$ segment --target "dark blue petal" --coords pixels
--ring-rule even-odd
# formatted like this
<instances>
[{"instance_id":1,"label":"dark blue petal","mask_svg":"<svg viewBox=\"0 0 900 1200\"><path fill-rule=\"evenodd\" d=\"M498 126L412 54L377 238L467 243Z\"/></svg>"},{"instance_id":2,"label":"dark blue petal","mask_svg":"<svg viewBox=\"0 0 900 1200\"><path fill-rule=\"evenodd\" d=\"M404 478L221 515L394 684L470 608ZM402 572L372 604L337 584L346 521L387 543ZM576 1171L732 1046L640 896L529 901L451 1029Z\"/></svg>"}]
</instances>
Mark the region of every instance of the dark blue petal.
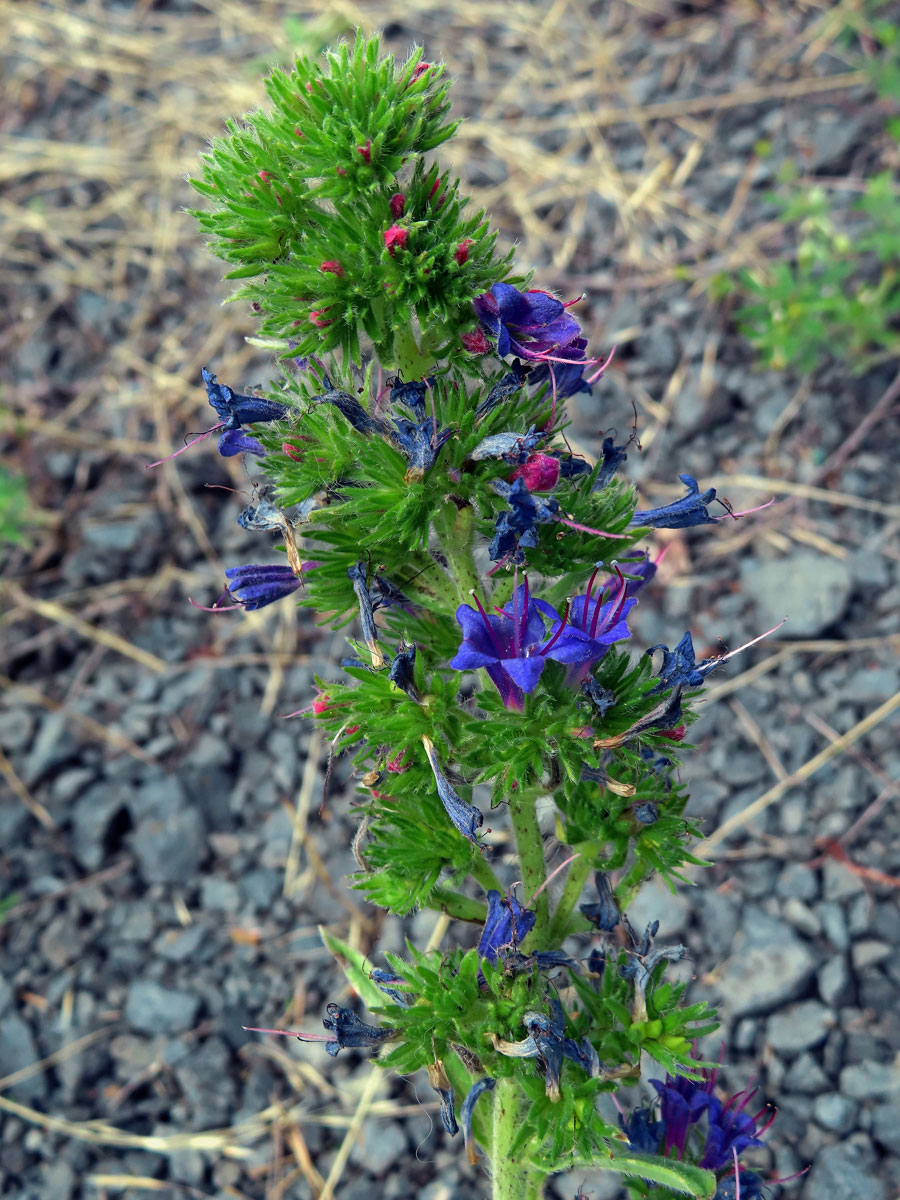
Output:
<instances>
[{"instance_id":1,"label":"dark blue petal","mask_svg":"<svg viewBox=\"0 0 900 1200\"><path fill-rule=\"evenodd\" d=\"M701 493L697 481L688 474L678 476L688 489L686 496L667 505L647 510L635 511L631 522L632 526L649 526L655 528L668 528L675 529L717 523L717 519L709 515L707 506L716 498L716 488L711 488Z\"/></svg>"},{"instance_id":2,"label":"dark blue petal","mask_svg":"<svg viewBox=\"0 0 900 1200\"><path fill-rule=\"evenodd\" d=\"M326 1043L326 1051L335 1058L341 1049L351 1048L374 1047L398 1037L398 1031L389 1028L377 1027L366 1024L351 1010L330 1002L325 1008L329 1016L323 1019L323 1026L334 1035L335 1041Z\"/></svg>"},{"instance_id":3,"label":"dark blue petal","mask_svg":"<svg viewBox=\"0 0 900 1200\"><path fill-rule=\"evenodd\" d=\"M471 1164L475 1165L477 1158L472 1131L472 1121L475 1104L483 1093L495 1089L496 1079L489 1077L483 1077L475 1082L470 1089L463 1102L460 1113L468 1159Z\"/></svg>"},{"instance_id":4,"label":"dark blue petal","mask_svg":"<svg viewBox=\"0 0 900 1200\"><path fill-rule=\"evenodd\" d=\"M261 457L265 455L266 451L262 444L256 439L239 429L234 429L223 432L218 441L218 453L224 457L232 457L242 453L249 453Z\"/></svg>"},{"instance_id":5,"label":"dark blue petal","mask_svg":"<svg viewBox=\"0 0 900 1200\"><path fill-rule=\"evenodd\" d=\"M289 411L285 405L262 398L236 393L229 386L217 383L217 377L204 367L200 370L206 388L210 403L214 408L221 421L225 422L226 430L236 430L242 425L281 419Z\"/></svg>"},{"instance_id":6,"label":"dark blue petal","mask_svg":"<svg viewBox=\"0 0 900 1200\"><path fill-rule=\"evenodd\" d=\"M489 909L484 929L479 942L478 951L480 957L496 963L499 949L508 946L517 946L533 928L536 921L536 913L526 909L513 897L503 898L499 891L493 889L488 892Z\"/></svg>"}]
</instances>

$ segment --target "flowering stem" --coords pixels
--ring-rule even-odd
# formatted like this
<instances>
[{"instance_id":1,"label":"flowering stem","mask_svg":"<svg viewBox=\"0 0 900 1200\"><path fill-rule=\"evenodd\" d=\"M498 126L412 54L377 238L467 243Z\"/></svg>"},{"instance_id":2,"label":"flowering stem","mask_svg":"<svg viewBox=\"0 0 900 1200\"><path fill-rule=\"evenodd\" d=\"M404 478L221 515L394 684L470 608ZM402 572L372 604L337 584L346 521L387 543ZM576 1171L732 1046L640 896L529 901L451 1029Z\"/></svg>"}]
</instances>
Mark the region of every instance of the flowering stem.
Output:
<instances>
[{"instance_id":1,"label":"flowering stem","mask_svg":"<svg viewBox=\"0 0 900 1200\"><path fill-rule=\"evenodd\" d=\"M430 908L443 912L456 919L483 924L486 916L486 909L484 904L447 888L435 887L430 894L425 904Z\"/></svg>"},{"instance_id":2,"label":"flowering stem","mask_svg":"<svg viewBox=\"0 0 900 1200\"><path fill-rule=\"evenodd\" d=\"M527 1159L521 1150L514 1159L511 1150L521 1122L520 1103L523 1098L516 1078L498 1079L493 1095L493 1131L491 1153L491 1162L493 1178L493 1200L539 1200L543 1193L544 1177L528 1167Z\"/></svg>"},{"instance_id":3,"label":"flowering stem","mask_svg":"<svg viewBox=\"0 0 900 1200\"><path fill-rule=\"evenodd\" d=\"M542 839L535 812L535 796L527 792L516 796L508 802L521 867L524 895L529 898L541 889L546 877L546 867ZM535 949L551 949L548 939L549 911L547 891L542 890L535 903L536 921L533 932Z\"/></svg>"},{"instance_id":4,"label":"flowering stem","mask_svg":"<svg viewBox=\"0 0 900 1200\"><path fill-rule=\"evenodd\" d=\"M433 358L420 350L412 330L407 328L395 330L394 339L394 355L397 369L405 381L419 380L425 377L433 363Z\"/></svg>"},{"instance_id":5,"label":"flowering stem","mask_svg":"<svg viewBox=\"0 0 900 1200\"><path fill-rule=\"evenodd\" d=\"M434 515L434 526L440 541L441 549L445 556L454 582L458 603L470 603L472 590L478 590L479 581L472 554L472 547L475 529L473 508L467 505L460 510L452 501L448 501Z\"/></svg>"},{"instance_id":6,"label":"flowering stem","mask_svg":"<svg viewBox=\"0 0 900 1200\"><path fill-rule=\"evenodd\" d=\"M564 887L559 899L550 929L551 945L558 945L571 931L569 919L575 906L580 898L586 881L597 858L597 847L593 844L587 844L581 848L580 855L571 864Z\"/></svg>"}]
</instances>

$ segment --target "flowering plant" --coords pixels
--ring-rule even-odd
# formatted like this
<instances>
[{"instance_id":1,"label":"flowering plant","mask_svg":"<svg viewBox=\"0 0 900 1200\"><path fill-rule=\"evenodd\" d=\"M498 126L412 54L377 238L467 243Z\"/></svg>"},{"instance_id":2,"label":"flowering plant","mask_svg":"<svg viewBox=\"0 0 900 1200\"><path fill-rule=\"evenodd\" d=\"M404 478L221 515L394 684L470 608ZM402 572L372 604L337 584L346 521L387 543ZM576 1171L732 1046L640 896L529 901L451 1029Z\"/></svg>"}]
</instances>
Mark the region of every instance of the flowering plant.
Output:
<instances>
[{"instance_id":1,"label":"flowering plant","mask_svg":"<svg viewBox=\"0 0 900 1200\"><path fill-rule=\"evenodd\" d=\"M487 1156L497 1199L539 1197L550 1173L585 1166L619 1172L635 1195L752 1196L758 1180L736 1161L743 1148L760 1144L753 1119L717 1098L695 1045L718 1024L708 1005L685 1003L685 985L665 978L685 948L657 944L658 922L636 932L625 913L640 884L655 873L675 887L698 835L676 770L704 677L727 656L697 663L689 632L675 646L629 653L629 615L657 569L644 541L652 530L713 524L736 514L710 511L717 495L683 474L686 496L662 507L636 511L634 490L620 475L628 450L607 435L596 463L571 450L565 437L567 397L596 388L605 364L591 356L572 306L530 284L498 250L483 213L469 213L458 183L428 157L453 132L442 69L415 52L399 66L362 36L316 63L304 60L266 80L271 108L228 123L226 136L214 142L193 185L211 205L195 215L260 321L260 343L275 350L282 377L264 396L243 394L202 370L222 454L256 462L267 485L237 519L246 530L278 535L286 555L278 562L238 564L225 573L230 606L254 609L287 599L320 612L334 628L359 620L340 678L320 678L308 714L328 735L332 755L349 755L359 784L353 885L373 904L400 915L428 907L460 922L459 949L385 954L380 966L329 938L369 1016L329 1003L322 1033L293 1033L333 1054L368 1047L381 1065L404 1074L426 1068L449 1137L461 1127L469 1157ZM597 1099L639 1079L644 1055L668 1072L656 1111L641 1107L614 1123ZM707 1140L693 1136L703 1115Z\"/></svg>"}]
</instances>

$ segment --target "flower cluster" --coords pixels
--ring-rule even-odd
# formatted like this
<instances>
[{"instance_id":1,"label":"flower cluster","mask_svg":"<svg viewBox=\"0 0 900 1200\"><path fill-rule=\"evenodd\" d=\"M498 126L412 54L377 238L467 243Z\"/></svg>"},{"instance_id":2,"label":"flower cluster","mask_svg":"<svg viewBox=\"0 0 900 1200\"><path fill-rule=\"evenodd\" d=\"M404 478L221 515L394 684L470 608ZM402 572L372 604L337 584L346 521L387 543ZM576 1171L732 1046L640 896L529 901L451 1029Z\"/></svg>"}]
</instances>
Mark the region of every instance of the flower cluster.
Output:
<instances>
[{"instance_id":1,"label":"flower cluster","mask_svg":"<svg viewBox=\"0 0 900 1200\"><path fill-rule=\"evenodd\" d=\"M678 770L698 688L737 650L698 660L689 632L676 645L631 651L633 614L663 557L637 547L659 530L700 530L740 515L685 473L683 497L641 509L622 474L638 435L620 442L607 422L595 459L566 440L568 400L593 395L613 354L594 357L573 306L515 275L481 213L470 212L455 180L433 163L433 151L453 133L442 67L415 54L399 65L361 34L355 42L268 79L272 115L255 111L212 145L195 186L212 207L199 218L261 322L256 344L274 347L282 378L263 394L236 391L204 367L199 375L216 418L219 453L259 476L236 521L250 536L273 541L276 562L259 553L225 571L225 591L211 611L255 611L280 601L316 610L320 624L347 631L349 644L303 709L327 741L326 794L342 754L357 788L345 820L355 821L353 885L372 905L403 916L426 908L458 922L452 945L385 955L387 966L373 967L359 949L323 934L372 1020L341 1004L327 1004L322 1033L263 1030L323 1044L327 1054L368 1049L403 1076L426 1070L446 1135L490 1147L496 1200L540 1193L541 1180L573 1161L610 1163L622 1149L622 1131L651 1179L675 1193L726 1199L730 1170L745 1200L758 1194L758 1178L734 1161L762 1135L745 1094L721 1102L690 1047L716 1027L713 1012L665 975L686 949L658 940L658 921L634 931L625 914L632 895L650 875L680 881L695 836ZM655 1101L610 1127L595 1102L599 1093L636 1079L648 1054L668 1073ZM582 896L593 873L597 897Z\"/></svg>"}]
</instances>

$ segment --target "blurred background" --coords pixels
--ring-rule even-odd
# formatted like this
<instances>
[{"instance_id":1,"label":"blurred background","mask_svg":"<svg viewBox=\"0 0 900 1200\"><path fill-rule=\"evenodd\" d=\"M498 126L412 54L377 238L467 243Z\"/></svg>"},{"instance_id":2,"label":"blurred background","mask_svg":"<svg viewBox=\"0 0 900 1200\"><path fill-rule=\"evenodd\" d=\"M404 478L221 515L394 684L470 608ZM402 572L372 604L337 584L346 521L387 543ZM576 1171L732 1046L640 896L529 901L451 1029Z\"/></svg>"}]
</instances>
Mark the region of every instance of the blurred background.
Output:
<instances>
[{"instance_id":1,"label":"blurred background","mask_svg":"<svg viewBox=\"0 0 900 1200\"><path fill-rule=\"evenodd\" d=\"M433 913L390 923L348 893L351 782L343 766L321 818L322 749L304 721L279 718L310 702L313 671L328 675L340 645L289 604L225 617L195 611L221 594L224 564L247 561L247 540L235 523L249 475L206 443L152 473L144 468L210 423L200 366L241 387L273 377L268 356L244 342L254 323L230 295L185 208L195 200L184 179L225 119L263 101L260 73L362 25L402 58L414 41L449 68L461 131L445 155L542 287L573 298L595 354L617 351L603 382L573 407L574 437L589 448L604 431L638 429L625 472L650 504L680 495L679 472L716 486L737 510L777 502L743 521L658 536L669 548L659 583L641 602L634 643L676 642L688 626L703 655L735 647L788 616L776 635L715 673L688 776L714 865L675 898L651 883L630 915L687 944L693 995L721 1002L729 1091L755 1080L780 1113L756 1162L767 1180L813 1169L772 1196L888 1200L898 1194L900 1102L898 716L900 289L900 51L898 6L867 0L534 2L269 2L1 3L3 103L0 113L0 442L0 1194L46 1200L125 1196L464 1200L485 1195L487 1180L442 1133L428 1081L384 1076L352 1052L333 1063L314 1046L249 1040L241 1024L317 1027L324 1003L348 993L317 932L320 924L369 952L439 935ZM549 1197L618 1197L615 1179L580 1171L552 1182Z\"/></svg>"}]
</instances>

